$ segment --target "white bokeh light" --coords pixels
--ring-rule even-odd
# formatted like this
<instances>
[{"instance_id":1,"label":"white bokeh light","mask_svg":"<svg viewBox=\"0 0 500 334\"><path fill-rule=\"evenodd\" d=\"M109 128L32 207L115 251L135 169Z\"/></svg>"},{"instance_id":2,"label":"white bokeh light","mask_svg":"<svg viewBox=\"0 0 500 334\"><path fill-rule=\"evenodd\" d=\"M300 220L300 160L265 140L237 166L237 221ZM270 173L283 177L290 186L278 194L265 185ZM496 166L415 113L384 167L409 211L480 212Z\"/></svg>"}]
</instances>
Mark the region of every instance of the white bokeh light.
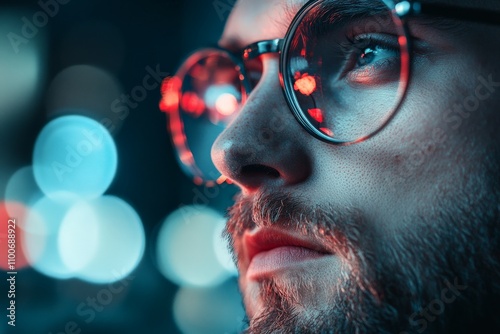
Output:
<instances>
[{"instance_id":1,"label":"white bokeh light","mask_svg":"<svg viewBox=\"0 0 500 334\"><path fill-rule=\"evenodd\" d=\"M116 146L109 132L99 123L87 117L73 115L58 118L46 125L39 135L35 145L33 157L33 167L35 179L40 188L50 198L52 194L63 191L73 193L85 198L95 198L103 194L111 183L115 175L117 167L117 151Z\"/></svg>"},{"instance_id":2,"label":"white bokeh light","mask_svg":"<svg viewBox=\"0 0 500 334\"><path fill-rule=\"evenodd\" d=\"M225 99L227 99L227 94L233 96L236 100L240 99L241 94L237 91L235 87L231 85L215 85L208 87L205 93L204 98L206 106L210 108L215 108L220 98L226 96Z\"/></svg>"},{"instance_id":3,"label":"white bokeh light","mask_svg":"<svg viewBox=\"0 0 500 334\"><path fill-rule=\"evenodd\" d=\"M74 270L78 278L94 283L109 283L117 281L130 274L137 266L142 258L145 247L145 234L141 219L132 207L121 199L111 196L104 196L96 199L76 203L67 213L62 224L58 242L59 249L65 266Z\"/></svg>"},{"instance_id":4,"label":"white bokeh light","mask_svg":"<svg viewBox=\"0 0 500 334\"><path fill-rule=\"evenodd\" d=\"M232 275L220 262L215 251L214 238L214 233L220 230L220 224L223 218L218 212L203 206L185 206L170 214L164 222L159 232L156 247L158 268L164 276L178 285L203 287L216 286Z\"/></svg>"}]
</instances>

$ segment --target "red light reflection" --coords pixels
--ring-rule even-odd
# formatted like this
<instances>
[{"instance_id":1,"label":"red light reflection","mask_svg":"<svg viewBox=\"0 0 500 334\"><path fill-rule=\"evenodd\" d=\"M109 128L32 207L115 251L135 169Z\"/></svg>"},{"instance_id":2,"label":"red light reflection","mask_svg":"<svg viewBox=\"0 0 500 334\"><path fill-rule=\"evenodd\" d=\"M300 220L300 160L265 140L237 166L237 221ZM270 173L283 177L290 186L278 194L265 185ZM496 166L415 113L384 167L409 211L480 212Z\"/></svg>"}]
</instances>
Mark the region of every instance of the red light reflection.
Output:
<instances>
[{"instance_id":1,"label":"red light reflection","mask_svg":"<svg viewBox=\"0 0 500 334\"><path fill-rule=\"evenodd\" d=\"M303 74L297 78L297 73L296 76L296 80L294 86L294 90L299 91L304 95L308 96L312 94L316 89L317 86L315 78L307 73Z\"/></svg>"},{"instance_id":2,"label":"red light reflection","mask_svg":"<svg viewBox=\"0 0 500 334\"><path fill-rule=\"evenodd\" d=\"M193 78L200 81L206 81L208 80L210 75L208 70L207 67L199 63L196 63L190 70L190 71L189 75ZM209 59L207 61L211 59L209 57Z\"/></svg>"},{"instance_id":3,"label":"red light reflection","mask_svg":"<svg viewBox=\"0 0 500 334\"><path fill-rule=\"evenodd\" d=\"M310 108L312 109L308 109L308 112L311 117L318 122L321 123L324 121L324 118L322 110L319 108Z\"/></svg>"},{"instance_id":4,"label":"red light reflection","mask_svg":"<svg viewBox=\"0 0 500 334\"><path fill-rule=\"evenodd\" d=\"M205 109L205 105L204 101L200 98L199 98L197 94L193 92L188 92L184 93L181 99L181 108L188 113L192 114L194 117L198 117L202 114Z\"/></svg>"},{"instance_id":5,"label":"red light reflection","mask_svg":"<svg viewBox=\"0 0 500 334\"><path fill-rule=\"evenodd\" d=\"M333 131L327 128L321 127L323 128L318 129L322 132L327 135L331 137L334 137L334 135Z\"/></svg>"},{"instance_id":6,"label":"red light reflection","mask_svg":"<svg viewBox=\"0 0 500 334\"><path fill-rule=\"evenodd\" d=\"M162 98L160 102L160 109L164 112L171 112L172 110L176 110L179 104L179 93L182 82L180 78L176 77L169 77L164 80L161 88Z\"/></svg>"}]
</instances>

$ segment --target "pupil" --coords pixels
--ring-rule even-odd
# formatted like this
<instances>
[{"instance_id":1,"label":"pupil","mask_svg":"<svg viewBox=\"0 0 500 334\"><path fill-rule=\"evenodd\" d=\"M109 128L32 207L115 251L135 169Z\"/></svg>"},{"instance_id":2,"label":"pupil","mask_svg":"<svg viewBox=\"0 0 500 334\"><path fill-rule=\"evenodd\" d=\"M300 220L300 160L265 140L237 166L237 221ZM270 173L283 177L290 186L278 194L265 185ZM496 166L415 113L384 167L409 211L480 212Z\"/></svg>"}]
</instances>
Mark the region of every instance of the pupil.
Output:
<instances>
[{"instance_id":1,"label":"pupil","mask_svg":"<svg viewBox=\"0 0 500 334\"><path fill-rule=\"evenodd\" d=\"M365 50L360 56L358 63L359 66L363 66L368 64L372 62L374 57L375 57L376 52L377 51L371 48L366 48Z\"/></svg>"}]
</instances>

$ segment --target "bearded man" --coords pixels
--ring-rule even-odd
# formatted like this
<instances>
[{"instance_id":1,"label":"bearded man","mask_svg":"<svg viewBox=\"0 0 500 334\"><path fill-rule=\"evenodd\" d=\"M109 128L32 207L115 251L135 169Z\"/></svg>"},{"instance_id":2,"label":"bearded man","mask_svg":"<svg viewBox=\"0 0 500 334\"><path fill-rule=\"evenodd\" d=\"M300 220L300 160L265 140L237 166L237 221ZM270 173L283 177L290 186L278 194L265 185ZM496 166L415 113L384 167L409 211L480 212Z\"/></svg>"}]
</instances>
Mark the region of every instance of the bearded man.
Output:
<instances>
[{"instance_id":1,"label":"bearded man","mask_svg":"<svg viewBox=\"0 0 500 334\"><path fill-rule=\"evenodd\" d=\"M193 125L196 121L223 127L212 145L212 160L224 179L232 181L242 190L231 210L227 230L239 271L239 281L248 318L247 333L500 333L500 172L500 1L432 0L423 1L351 0L239 0L233 9L217 47L198 51L184 64L170 90L180 94L194 93L206 99L205 114L193 116L194 107L181 103L173 120L173 133L188 137L180 150L182 161L198 182L209 180L195 150ZM211 105L209 94L220 93Z\"/></svg>"}]
</instances>

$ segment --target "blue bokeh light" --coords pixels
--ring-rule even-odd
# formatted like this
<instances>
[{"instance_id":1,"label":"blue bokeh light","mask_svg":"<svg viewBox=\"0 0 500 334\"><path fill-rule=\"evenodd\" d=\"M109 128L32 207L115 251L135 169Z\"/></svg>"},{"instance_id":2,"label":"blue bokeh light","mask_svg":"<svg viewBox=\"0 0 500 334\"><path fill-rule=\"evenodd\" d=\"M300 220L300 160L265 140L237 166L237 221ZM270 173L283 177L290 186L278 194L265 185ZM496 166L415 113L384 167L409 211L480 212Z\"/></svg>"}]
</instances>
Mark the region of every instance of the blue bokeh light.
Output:
<instances>
[{"instance_id":1,"label":"blue bokeh light","mask_svg":"<svg viewBox=\"0 0 500 334\"><path fill-rule=\"evenodd\" d=\"M110 185L116 173L117 165L117 151L115 143L106 128L99 123L87 117L72 115L58 118L47 124L38 137L35 145L33 157L33 168L35 179L42 191L49 197L58 192L62 191L72 193L84 198L95 198L103 194Z\"/></svg>"}]
</instances>

